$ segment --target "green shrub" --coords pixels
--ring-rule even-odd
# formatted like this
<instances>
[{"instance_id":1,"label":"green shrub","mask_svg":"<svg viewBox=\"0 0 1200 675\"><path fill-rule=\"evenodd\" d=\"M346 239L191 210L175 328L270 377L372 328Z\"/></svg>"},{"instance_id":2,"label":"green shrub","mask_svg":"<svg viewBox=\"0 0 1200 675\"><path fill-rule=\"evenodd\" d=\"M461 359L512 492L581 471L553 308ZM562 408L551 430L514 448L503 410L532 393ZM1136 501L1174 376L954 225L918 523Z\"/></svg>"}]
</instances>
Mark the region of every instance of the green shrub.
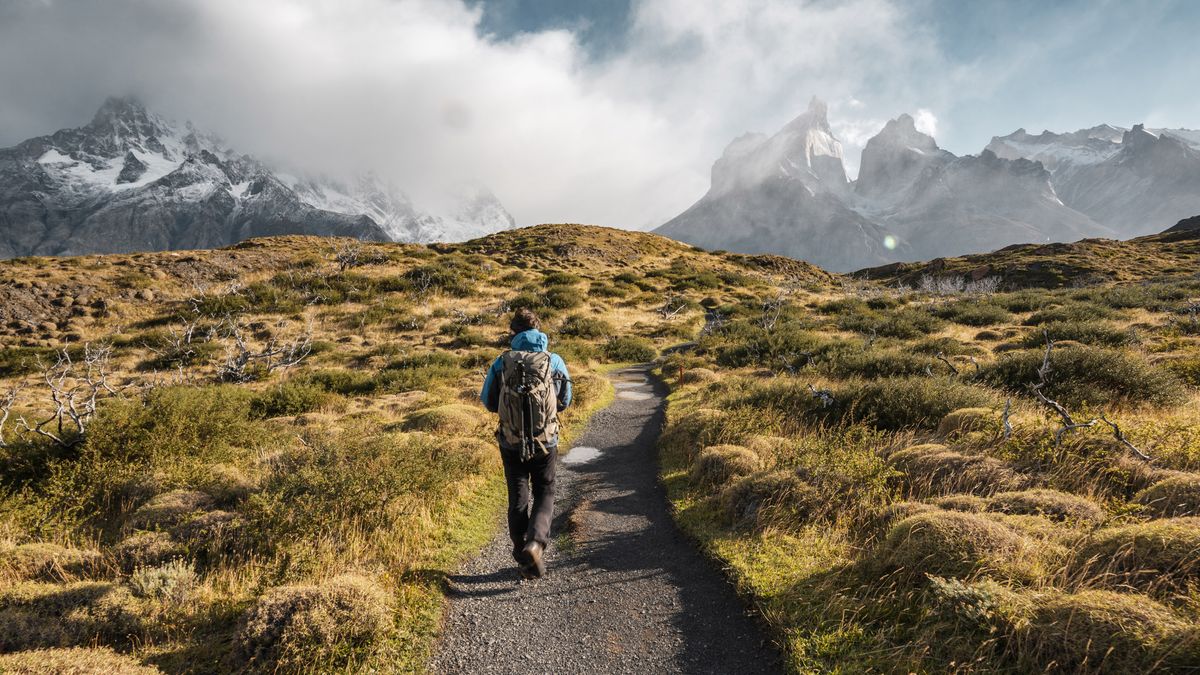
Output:
<instances>
[{"instance_id":1,"label":"green shrub","mask_svg":"<svg viewBox=\"0 0 1200 675\"><path fill-rule=\"evenodd\" d=\"M836 325L839 329L874 335L881 337L891 337L903 339L913 339L938 331L944 325L944 321L934 316L924 308L909 306L889 311L870 310L839 315Z\"/></svg>"},{"instance_id":2,"label":"green shrub","mask_svg":"<svg viewBox=\"0 0 1200 675\"><path fill-rule=\"evenodd\" d=\"M1045 343L1045 333L1054 341L1072 341L1095 346L1117 347L1134 344L1140 341L1132 330L1118 328L1109 323L1098 321L1053 321L1043 324L1042 330L1028 332L1019 344L1027 348L1034 348Z\"/></svg>"},{"instance_id":3,"label":"green shrub","mask_svg":"<svg viewBox=\"0 0 1200 675\"><path fill-rule=\"evenodd\" d=\"M322 389L326 391L349 396L368 394L374 391L378 384L369 373L353 370L334 370L330 369L307 372L297 376L292 380L298 384L308 384Z\"/></svg>"},{"instance_id":4,"label":"green shrub","mask_svg":"<svg viewBox=\"0 0 1200 675\"><path fill-rule=\"evenodd\" d=\"M1114 317L1115 312L1107 308L1088 303L1081 303L1075 302L1044 309L1033 314L1022 323L1027 326L1039 326L1050 323L1087 322Z\"/></svg>"},{"instance_id":5,"label":"green shrub","mask_svg":"<svg viewBox=\"0 0 1200 675\"><path fill-rule=\"evenodd\" d=\"M638 363L647 362L655 358L657 351L649 340L635 336L613 336L603 345L602 352L606 360L613 362L629 362Z\"/></svg>"},{"instance_id":6,"label":"green shrub","mask_svg":"<svg viewBox=\"0 0 1200 675\"><path fill-rule=\"evenodd\" d=\"M615 331L614 327L608 322L602 319L578 314L574 314L567 317L559 331L561 335L590 339L600 338L613 335Z\"/></svg>"},{"instance_id":7,"label":"green shrub","mask_svg":"<svg viewBox=\"0 0 1200 675\"><path fill-rule=\"evenodd\" d=\"M994 325L1009 322L1012 318L1011 313L1003 307L973 299L960 300L941 306L935 310L935 315L959 324L978 327Z\"/></svg>"},{"instance_id":8,"label":"green shrub","mask_svg":"<svg viewBox=\"0 0 1200 675\"><path fill-rule=\"evenodd\" d=\"M89 429L85 448L107 462L135 462L145 460L172 461L171 458L211 459L215 461L227 460L230 447L251 445L262 437L258 427L250 422L249 409L255 395L247 389L231 385L200 387L165 387L152 390L142 399L106 400Z\"/></svg>"},{"instance_id":9,"label":"green shrub","mask_svg":"<svg viewBox=\"0 0 1200 675\"><path fill-rule=\"evenodd\" d=\"M583 303L582 293L573 285L562 284L547 286L542 293L542 304L552 309L563 310L577 307Z\"/></svg>"},{"instance_id":10,"label":"green shrub","mask_svg":"<svg viewBox=\"0 0 1200 675\"><path fill-rule=\"evenodd\" d=\"M875 380L848 384L835 393L835 409L855 420L867 421L880 428L887 429L916 428L934 429L947 414L957 409L988 407L997 404L996 395L985 389L968 384L956 378L942 377L892 377Z\"/></svg>"},{"instance_id":11,"label":"green shrub","mask_svg":"<svg viewBox=\"0 0 1200 675\"><path fill-rule=\"evenodd\" d=\"M317 383L301 380L291 380L275 386L255 396L251 403L251 414L256 417L265 418L297 415L318 410L331 404L335 397L326 389Z\"/></svg>"},{"instance_id":12,"label":"green shrub","mask_svg":"<svg viewBox=\"0 0 1200 675\"><path fill-rule=\"evenodd\" d=\"M936 367L943 368L942 364L934 362L930 357L914 354L906 350L886 350L863 348L859 350L846 350L835 353L820 364L820 371L839 378L855 376L867 378L890 377L923 374L928 368Z\"/></svg>"},{"instance_id":13,"label":"green shrub","mask_svg":"<svg viewBox=\"0 0 1200 675\"><path fill-rule=\"evenodd\" d=\"M1170 372L1150 364L1143 358L1130 352L1087 346L1067 346L1053 349L1050 358L1051 370L1043 393L1067 406L1077 406L1082 404L1103 405L1117 402L1167 405L1179 401L1183 395L1183 387ZM983 366L981 375L984 381L1017 393L1028 393L1030 386L1039 382L1038 370L1043 362L1044 349L1009 352L995 362Z\"/></svg>"}]
</instances>

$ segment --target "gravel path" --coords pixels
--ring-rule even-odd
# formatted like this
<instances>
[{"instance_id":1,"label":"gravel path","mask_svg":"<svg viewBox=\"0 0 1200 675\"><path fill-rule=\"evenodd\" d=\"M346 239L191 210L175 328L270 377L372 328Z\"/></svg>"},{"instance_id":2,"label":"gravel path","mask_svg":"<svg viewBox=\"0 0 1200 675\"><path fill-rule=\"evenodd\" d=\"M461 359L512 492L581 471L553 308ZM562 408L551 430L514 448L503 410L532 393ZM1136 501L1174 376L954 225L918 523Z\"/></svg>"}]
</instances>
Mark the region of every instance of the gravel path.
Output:
<instances>
[{"instance_id":1,"label":"gravel path","mask_svg":"<svg viewBox=\"0 0 1200 675\"><path fill-rule=\"evenodd\" d=\"M572 451L561 458L555 540L547 552L547 577L522 583L511 557L508 535L502 531L481 554L448 580L450 604L445 617L445 635L429 667L433 673L773 673L781 671L779 656L721 573L674 527L659 476L655 444L663 423L665 387L649 379L644 367L615 372L616 402L596 414Z\"/></svg>"}]
</instances>

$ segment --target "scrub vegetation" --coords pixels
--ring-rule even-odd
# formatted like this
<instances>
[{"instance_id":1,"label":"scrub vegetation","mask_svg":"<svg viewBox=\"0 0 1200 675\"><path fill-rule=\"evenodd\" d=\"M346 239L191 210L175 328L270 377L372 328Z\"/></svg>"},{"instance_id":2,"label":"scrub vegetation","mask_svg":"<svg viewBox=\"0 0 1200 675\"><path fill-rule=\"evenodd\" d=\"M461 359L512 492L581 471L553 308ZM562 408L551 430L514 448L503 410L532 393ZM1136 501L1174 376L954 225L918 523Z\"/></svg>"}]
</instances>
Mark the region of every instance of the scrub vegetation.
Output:
<instances>
[{"instance_id":1,"label":"scrub vegetation","mask_svg":"<svg viewBox=\"0 0 1200 675\"><path fill-rule=\"evenodd\" d=\"M907 267L866 281L840 277L787 258L706 252L648 234L554 224L516 230L461 244L422 246L294 237L255 240L217 251L10 260L0 268L0 670L34 667L122 672L409 672L422 669L438 632L446 576L493 535L504 505L503 481L490 418L475 399L485 370L505 344L507 317L515 307L533 307L573 373L577 402L566 416L568 438L612 395L602 372L618 363L655 359L672 390L662 444L663 475L679 521L727 570L767 622L795 672L1184 671L1200 663L1200 404L1200 329L1195 328L1200 286L1186 242L1141 241L1141 255L1161 258L1143 278L1089 276L1069 285L1022 272L1011 250L983 277L954 259L940 272ZM1028 254L1044 267L1045 247Z\"/></svg>"},{"instance_id":2,"label":"scrub vegetation","mask_svg":"<svg viewBox=\"0 0 1200 675\"><path fill-rule=\"evenodd\" d=\"M1200 395L1193 372L1200 345L1194 325L1200 298L1196 240L1166 238L1011 248L994 255L872 270L871 278L823 288L772 287L754 299L719 298L695 350L666 356L660 371L673 384L662 448L663 475L679 521L728 571L775 632L794 672L1194 672L1200 663ZM1141 277L1106 256L1154 257ZM1112 273L1065 279L1074 264Z\"/></svg>"},{"instance_id":3,"label":"scrub vegetation","mask_svg":"<svg viewBox=\"0 0 1200 675\"><path fill-rule=\"evenodd\" d=\"M457 245L417 246L296 237L254 240L223 250L0 262L0 639L0 671L42 661L64 670L113 669L117 672L408 672L422 669L438 633L445 576L489 539L502 517L504 489L492 418L476 400L485 370L506 344L508 317L515 306L533 306L572 371L576 402L565 416L567 441L612 394L602 372L620 362L646 361L700 328L699 290L679 290L703 269L705 289L746 295L768 286L766 277L663 238L596 228L546 226ZM817 280L828 276L802 265Z\"/></svg>"}]
</instances>

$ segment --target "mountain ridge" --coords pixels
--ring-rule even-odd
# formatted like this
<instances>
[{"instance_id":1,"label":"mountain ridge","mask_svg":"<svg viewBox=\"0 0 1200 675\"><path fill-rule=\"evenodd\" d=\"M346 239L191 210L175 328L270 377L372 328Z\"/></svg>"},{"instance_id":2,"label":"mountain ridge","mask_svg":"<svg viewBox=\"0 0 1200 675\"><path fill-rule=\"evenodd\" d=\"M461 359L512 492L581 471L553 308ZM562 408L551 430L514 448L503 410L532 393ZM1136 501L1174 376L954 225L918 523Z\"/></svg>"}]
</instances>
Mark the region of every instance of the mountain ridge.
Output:
<instances>
[{"instance_id":1,"label":"mountain ridge","mask_svg":"<svg viewBox=\"0 0 1200 675\"><path fill-rule=\"evenodd\" d=\"M179 125L147 110L136 98L107 98L87 125L33 138L0 150L0 257L53 254L57 255L219 247L251 237L278 234L319 234L385 241L431 241L466 238L516 225L495 196L480 186L470 186L448 215L423 210L398 189L368 172L348 182L323 178L299 177L283 173L251 156L234 152L218 138L195 128L190 122Z\"/></svg>"}]
</instances>

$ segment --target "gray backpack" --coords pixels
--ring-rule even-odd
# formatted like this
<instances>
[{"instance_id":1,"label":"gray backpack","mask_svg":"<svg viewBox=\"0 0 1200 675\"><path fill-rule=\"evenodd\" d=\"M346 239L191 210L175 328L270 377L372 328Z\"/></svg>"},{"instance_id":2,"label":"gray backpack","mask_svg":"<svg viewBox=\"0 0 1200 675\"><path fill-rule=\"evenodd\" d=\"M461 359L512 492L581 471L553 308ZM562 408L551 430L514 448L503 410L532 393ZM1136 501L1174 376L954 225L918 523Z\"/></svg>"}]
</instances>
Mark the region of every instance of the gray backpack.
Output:
<instances>
[{"instance_id":1,"label":"gray backpack","mask_svg":"<svg viewBox=\"0 0 1200 675\"><path fill-rule=\"evenodd\" d=\"M501 386L499 400L499 428L497 436L502 446L510 449L519 448L521 462L549 453L552 442L556 443L559 430L557 414L557 391L549 352L513 351L502 354Z\"/></svg>"}]
</instances>

